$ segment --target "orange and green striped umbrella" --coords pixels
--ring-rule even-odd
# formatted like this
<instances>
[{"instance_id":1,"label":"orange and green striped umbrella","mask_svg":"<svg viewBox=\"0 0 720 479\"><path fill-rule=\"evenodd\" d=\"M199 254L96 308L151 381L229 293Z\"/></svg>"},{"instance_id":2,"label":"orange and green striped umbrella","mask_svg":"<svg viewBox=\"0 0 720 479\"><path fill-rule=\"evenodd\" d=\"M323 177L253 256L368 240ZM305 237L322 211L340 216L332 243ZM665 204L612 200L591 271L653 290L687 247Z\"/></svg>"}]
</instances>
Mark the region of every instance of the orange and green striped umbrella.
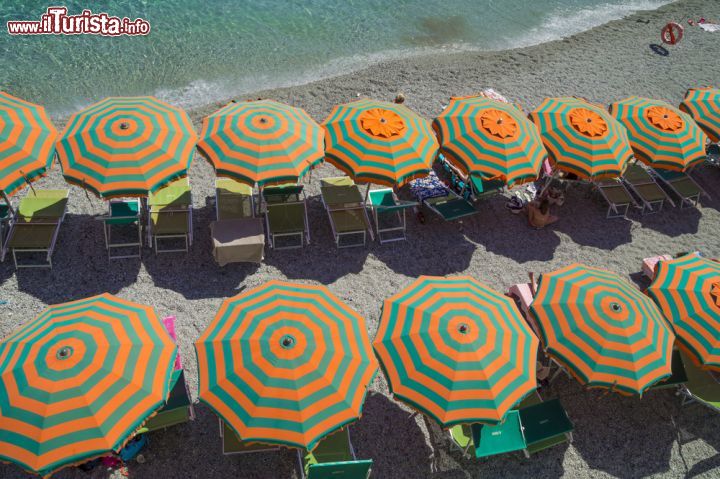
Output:
<instances>
[{"instance_id":1,"label":"orange and green striped umbrella","mask_svg":"<svg viewBox=\"0 0 720 479\"><path fill-rule=\"evenodd\" d=\"M175 179L186 176L191 163L197 138L188 115L184 111L152 97L111 97L103 100L73 115L70 119L57 146L58 154L65 179L69 182L90 190L102 198L130 196L145 196L159 189Z\"/></svg>"},{"instance_id":2,"label":"orange and green striped umbrella","mask_svg":"<svg viewBox=\"0 0 720 479\"><path fill-rule=\"evenodd\" d=\"M513 105L481 96L453 98L445 109L433 122L433 127L438 135L441 151L447 158L468 173L477 175L485 179L502 179L508 186L534 180L538 177L543 161L548 156L538 131L532 122L527 119L522 111Z\"/></svg>"},{"instance_id":3,"label":"orange and green striped umbrella","mask_svg":"<svg viewBox=\"0 0 720 479\"><path fill-rule=\"evenodd\" d=\"M10 95L4 92L0 92L0 192L6 196L10 196L19 190L28 182L33 181L41 177L51 168L55 151L55 143L58 134L54 126L49 119L43 107L25 101Z\"/></svg>"},{"instance_id":4,"label":"orange and green striped umbrella","mask_svg":"<svg viewBox=\"0 0 720 479\"><path fill-rule=\"evenodd\" d=\"M177 348L151 307L129 302L108 294L97 296L49 307L35 319L23 325L0 343L0 460L12 462L28 470L47 475L60 468L120 449L142 423L163 404L169 393L169 385Z\"/></svg>"},{"instance_id":5,"label":"orange and green striped umbrella","mask_svg":"<svg viewBox=\"0 0 720 479\"><path fill-rule=\"evenodd\" d=\"M437 138L426 120L402 105L367 99L363 99L335 107L323 124L325 131L325 154L328 161L359 182L375 183L390 186L402 186L414 178L427 175L437 154L438 146Z\"/></svg>"},{"instance_id":6,"label":"orange and green striped umbrella","mask_svg":"<svg viewBox=\"0 0 720 479\"><path fill-rule=\"evenodd\" d=\"M678 343L696 362L704 367L720 371L720 263L691 254L674 260L658 262L655 278L647 291L673 325L677 335Z\"/></svg>"},{"instance_id":7,"label":"orange and green striped umbrella","mask_svg":"<svg viewBox=\"0 0 720 479\"><path fill-rule=\"evenodd\" d=\"M505 414L536 387L536 365L538 340L522 317L512 300L470 277L438 277L422 276L411 285L385 301L378 332L373 345L388 380L391 391L396 397L436 420L443 428L464 423L481 423L496 424L504 420Z\"/></svg>"},{"instance_id":8,"label":"orange and green striped umbrella","mask_svg":"<svg viewBox=\"0 0 720 479\"><path fill-rule=\"evenodd\" d=\"M217 315L195 344L199 370L199 397L215 411L244 441L283 445L312 450L323 437L360 417L367 388L378 369L363 319L323 286L302 285L288 282L270 281L264 285L225 300Z\"/></svg>"},{"instance_id":9,"label":"orange and green striped umbrella","mask_svg":"<svg viewBox=\"0 0 720 479\"><path fill-rule=\"evenodd\" d=\"M232 177L250 185L283 182L297 182L314 166L322 161L324 156L323 130L304 110L270 100L260 100L229 104L204 119L198 149L211 162L219 176Z\"/></svg>"},{"instance_id":10,"label":"orange and green striped umbrella","mask_svg":"<svg viewBox=\"0 0 720 479\"><path fill-rule=\"evenodd\" d=\"M716 88L708 87L689 89L686 93L685 98L680 105L681 110L691 115L696 122L713 142L720 142L720 89Z\"/></svg>"},{"instance_id":11,"label":"orange and green striped umbrella","mask_svg":"<svg viewBox=\"0 0 720 479\"><path fill-rule=\"evenodd\" d=\"M706 159L705 146L707 140L706 136L690 115L681 111L664 101L635 97L631 97L614 103L610 107L611 114L621 122L627 129L631 145L637 158L653 168L684 171Z\"/></svg>"},{"instance_id":12,"label":"orange and green striped umbrella","mask_svg":"<svg viewBox=\"0 0 720 479\"><path fill-rule=\"evenodd\" d=\"M625 394L641 394L655 383L671 375L671 357L675 336L671 327L653 302L635 287L615 273L578 264L574 264L557 271L541 275L531 310L537 321L546 352L586 386L607 388Z\"/></svg>"},{"instance_id":13,"label":"orange and green striped umbrella","mask_svg":"<svg viewBox=\"0 0 720 479\"><path fill-rule=\"evenodd\" d=\"M529 116L539 129L543 141L549 153L551 162L559 169L576 175L585 179L597 179L617 177L623 173L632 154L626 129L603 108L579 98L546 98L540 106L531 112Z\"/></svg>"}]
</instances>

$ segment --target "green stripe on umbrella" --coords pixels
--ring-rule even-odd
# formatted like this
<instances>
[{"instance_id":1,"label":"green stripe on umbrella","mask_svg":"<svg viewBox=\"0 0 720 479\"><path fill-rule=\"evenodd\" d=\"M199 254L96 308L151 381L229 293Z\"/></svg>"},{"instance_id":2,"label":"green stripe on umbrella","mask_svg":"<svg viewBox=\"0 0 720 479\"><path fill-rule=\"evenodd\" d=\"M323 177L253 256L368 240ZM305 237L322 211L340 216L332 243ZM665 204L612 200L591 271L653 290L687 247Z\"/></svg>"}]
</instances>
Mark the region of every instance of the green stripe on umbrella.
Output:
<instances>
[{"instance_id":1,"label":"green stripe on umbrella","mask_svg":"<svg viewBox=\"0 0 720 479\"><path fill-rule=\"evenodd\" d=\"M60 468L121 448L143 422L165 402L169 392L169 384L177 349L152 308L126 301L108 294L50 307L34 320L25 324L0 343L0 460L10 461L37 473L48 474Z\"/></svg>"},{"instance_id":2,"label":"green stripe on umbrella","mask_svg":"<svg viewBox=\"0 0 720 479\"><path fill-rule=\"evenodd\" d=\"M720 89L708 87L709 88L699 88L689 89L686 93L685 99L680 105L681 110L691 115L696 122L713 142L720 142Z\"/></svg>"},{"instance_id":3,"label":"green stripe on umbrella","mask_svg":"<svg viewBox=\"0 0 720 479\"><path fill-rule=\"evenodd\" d=\"M672 349L675 338L672 329L654 303L631 284L614 273L578 264L574 264L554 272L541 275L536 296L531 306L532 313L537 320L543 344L548 354L568 369L581 383L591 387L604 387L626 394L642 394L647 388L671 374Z\"/></svg>"}]
</instances>

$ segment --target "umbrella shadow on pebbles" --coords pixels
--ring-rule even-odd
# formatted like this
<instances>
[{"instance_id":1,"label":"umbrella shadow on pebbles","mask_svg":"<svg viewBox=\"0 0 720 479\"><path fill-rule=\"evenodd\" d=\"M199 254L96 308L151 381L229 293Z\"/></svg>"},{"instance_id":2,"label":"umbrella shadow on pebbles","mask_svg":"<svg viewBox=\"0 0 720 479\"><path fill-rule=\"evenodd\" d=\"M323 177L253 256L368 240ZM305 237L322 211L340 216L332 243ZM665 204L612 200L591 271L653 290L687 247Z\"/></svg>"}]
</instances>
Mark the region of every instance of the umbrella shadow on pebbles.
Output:
<instances>
[{"instance_id":1,"label":"umbrella shadow on pebbles","mask_svg":"<svg viewBox=\"0 0 720 479\"><path fill-rule=\"evenodd\" d=\"M401 408L399 404L380 393L370 392L366 398L361 419L351 426L351 439L358 459L373 459L373 477L426 477L431 468L431 451L427 446L423 432L409 412Z\"/></svg>"},{"instance_id":2,"label":"umbrella shadow on pebbles","mask_svg":"<svg viewBox=\"0 0 720 479\"><path fill-rule=\"evenodd\" d=\"M187 254L182 252L157 254L149 248L143 250L143 264L157 287L171 290L183 295L186 299L223 298L235 295L239 292L239 287L246 278L257 270L260 266L250 263L235 263L220 267L213 258L210 231L210 223L215 217L214 206L208 205L193 210L193 242ZM164 247L171 247L169 243Z\"/></svg>"},{"instance_id":3,"label":"umbrella shadow on pebbles","mask_svg":"<svg viewBox=\"0 0 720 479\"><path fill-rule=\"evenodd\" d=\"M678 207L673 208L671 205L665 205L663 211L656 213L640 217L639 221L644 228L648 228L668 236L675 237L685 234L693 234L698 232L699 221L702 216L702 212L696 208L685 208L681 209ZM679 200L672 198L678 204Z\"/></svg>"},{"instance_id":4,"label":"umbrella shadow on pebbles","mask_svg":"<svg viewBox=\"0 0 720 479\"><path fill-rule=\"evenodd\" d=\"M692 451L693 449L704 448L705 444L720 452L720 432L717 413L699 404L694 404L684 407L680 407L677 415L678 443L680 450L680 454L684 459L686 456L706 458L692 465L686 475L687 478L702 476L720 468L720 453L709 456L707 452L697 453Z\"/></svg>"},{"instance_id":5,"label":"umbrella shadow on pebbles","mask_svg":"<svg viewBox=\"0 0 720 479\"><path fill-rule=\"evenodd\" d=\"M263 479L269 477L292 477L297 474L297 461L295 449L282 448L278 451L261 452L226 456L222 454L222 441L219 435L218 417L205 405L199 403L195 405L196 420L150 434L150 444L142 453L147 461L141 464L136 461L131 461L128 466L129 477L140 477L173 478L202 477L206 479L237 477L252 479Z\"/></svg>"},{"instance_id":6,"label":"umbrella shadow on pebbles","mask_svg":"<svg viewBox=\"0 0 720 479\"><path fill-rule=\"evenodd\" d=\"M73 300L107 292L115 294L124 288L135 283L140 269L140 262L137 258L109 261L105 247L102 223L90 215L67 214L61 226L52 259L53 268L22 268L15 272L18 284L18 289L35 297L47 304L54 304ZM14 267L11 254L9 252L2 270L13 272Z\"/></svg>"}]
</instances>

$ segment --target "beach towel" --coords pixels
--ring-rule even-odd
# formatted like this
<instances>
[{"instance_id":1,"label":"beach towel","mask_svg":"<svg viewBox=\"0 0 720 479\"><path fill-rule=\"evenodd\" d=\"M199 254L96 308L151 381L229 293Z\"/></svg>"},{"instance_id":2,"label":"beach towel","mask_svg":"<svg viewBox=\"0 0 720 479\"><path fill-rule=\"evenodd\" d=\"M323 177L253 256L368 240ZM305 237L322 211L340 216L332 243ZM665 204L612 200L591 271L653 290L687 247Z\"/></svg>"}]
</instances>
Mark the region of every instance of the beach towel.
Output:
<instances>
[{"instance_id":1,"label":"beach towel","mask_svg":"<svg viewBox=\"0 0 720 479\"><path fill-rule=\"evenodd\" d=\"M698 23L698 26L704 30L711 33L720 31L720 24L708 23Z\"/></svg>"},{"instance_id":2,"label":"beach towel","mask_svg":"<svg viewBox=\"0 0 720 479\"><path fill-rule=\"evenodd\" d=\"M414 179L410 183L410 189L412 194L420 201L431 198L446 196L448 192L447 186L438 178L435 172L431 170L430 174L427 177Z\"/></svg>"}]
</instances>

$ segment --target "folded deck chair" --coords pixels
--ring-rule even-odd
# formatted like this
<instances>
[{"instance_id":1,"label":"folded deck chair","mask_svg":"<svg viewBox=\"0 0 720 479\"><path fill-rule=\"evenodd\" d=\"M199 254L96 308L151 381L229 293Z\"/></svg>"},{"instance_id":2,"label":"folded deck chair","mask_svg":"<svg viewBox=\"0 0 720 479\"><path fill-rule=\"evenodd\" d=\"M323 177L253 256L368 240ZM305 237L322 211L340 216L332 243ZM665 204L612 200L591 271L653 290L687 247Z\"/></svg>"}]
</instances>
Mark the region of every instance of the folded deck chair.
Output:
<instances>
[{"instance_id":1,"label":"folded deck chair","mask_svg":"<svg viewBox=\"0 0 720 479\"><path fill-rule=\"evenodd\" d=\"M106 248L109 259L117 259L140 258L142 249L142 233L141 206L140 199L134 198L132 199L113 199L108 202L108 215L100 218L103 222L103 228ZM112 237L113 226L118 227L133 227L137 229L137 241L127 239L121 242L113 242ZM113 250L125 250L135 247L138 249L137 254L124 254L122 253L114 254Z\"/></svg>"},{"instance_id":2,"label":"folded deck chair","mask_svg":"<svg viewBox=\"0 0 720 479\"><path fill-rule=\"evenodd\" d=\"M255 213L255 207L252 187L248 185L229 178L218 178L215 183L216 191L216 219L220 221L225 220L230 220L254 217Z\"/></svg>"},{"instance_id":3,"label":"folded deck chair","mask_svg":"<svg viewBox=\"0 0 720 479\"><path fill-rule=\"evenodd\" d=\"M16 268L45 267L52 268L52 256L62 222L66 213L69 194L69 190L37 190L22 199L12 220L5 248L2 255L3 259L7 249L11 250ZM45 262L41 264L27 263L18 263L18 254L28 254L45 253Z\"/></svg>"},{"instance_id":4,"label":"folded deck chair","mask_svg":"<svg viewBox=\"0 0 720 479\"><path fill-rule=\"evenodd\" d=\"M680 393L683 398L682 404L696 403L704 405L716 411L720 412L720 384L710 372L702 369L690 358L681 353L683 357L683 361L688 379L686 383L680 386Z\"/></svg>"},{"instance_id":5,"label":"folded deck chair","mask_svg":"<svg viewBox=\"0 0 720 479\"><path fill-rule=\"evenodd\" d=\"M368 233L372 240L374 237L367 212L364 198L359 188L350 177L332 177L321 179L321 198L328 215L334 240L337 248L365 246Z\"/></svg>"},{"instance_id":6,"label":"folded deck chair","mask_svg":"<svg viewBox=\"0 0 720 479\"><path fill-rule=\"evenodd\" d=\"M224 455L246 454L249 453L265 452L280 451L280 447L261 444L259 443L251 443L241 440L237 434L221 419L219 419L220 429L220 435L222 439L222 450Z\"/></svg>"},{"instance_id":7,"label":"folded deck chair","mask_svg":"<svg viewBox=\"0 0 720 479\"><path fill-rule=\"evenodd\" d=\"M608 210L605 218L626 218L629 210L630 206L637 206L633 197L624 184L620 179L610 179L608 180L600 180L593 183L597 190L603 197L608 204Z\"/></svg>"},{"instance_id":8,"label":"folded deck chair","mask_svg":"<svg viewBox=\"0 0 720 479\"><path fill-rule=\"evenodd\" d=\"M710 197L689 175L683 172L655 169L652 173L680 199L680 208L689 207L697 207L701 196Z\"/></svg>"},{"instance_id":9,"label":"folded deck chair","mask_svg":"<svg viewBox=\"0 0 720 479\"><path fill-rule=\"evenodd\" d=\"M406 209L417 207L419 203L399 200L392 189L388 188L371 190L368 195L368 207L372 209L377 236L380 243L384 243L402 240L406 240Z\"/></svg>"},{"instance_id":10,"label":"folded deck chair","mask_svg":"<svg viewBox=\"0 0 720 479\"><path fill-rule=\"evenodd\" d=\"M469 201L460 196L445 185L437 176L433 170L427 177L415 179L410 182L410 188L412 193L420 203L447 221L452 221L476 214L478 212Z\"/></svg>"},{"instance_id":11,"label":"folded deck chair","mask_svg":"<svg viewBox=\"0 0 720 479\"><path fill-rule=\"evenodd\" d=\"M193 240L192 211L192 194L188 178L185 177L170 184L154 193L151 193L148 199L148 240L153 246L156 253L188 252ZM181 238L185 244L183 248L172 247L163 249L159 248L160 240L172 240Z\"/></svg>"},{"instance_id":12,"label":"folded deck chair","mask_svg":"<svg viewBox=\"0 0 720 479\"><path fill-rule=\"evenodd\" d=\"M302 185L285 185L281 186L266 187L261 191L265 214L268 242L271 248L278 250L300 248L310 243L310 236L306 200Z\"/></svg>"},{"instance_id":13,"label":"folded deck chair","mask_svg":"<svg viewBox=\"0 0 720 479\"><path fill-rule=\"evenodd\" d=\"M537 391L527 396L521 403L518 409L526 443L526 454L533 454L556 445L573 441L572 434L574 427L565 410L558 399L542 400Z\"/></svg>"},{"instance_id":14,"label":"folded deck chair","mask_svg":"<svg viewBox=\"0 0 720 479\"><path fill-rule=\"evenodd\" d=\"M344 429L337 431L326 437L311 451L306 451L305 456L298 450L298 461L300 466L302 478L313 479L329 479L333 478L354 479L367 479L371 474L372 460L357 460L349 435L349 426Z\"/></svg>"},{"instance_id":15,"label":"folded deck chair","mask_svg":"<svg viewBox=\"0 0 720 479\"><path fill-rule=\"evenodd\" d=\"M641 201L641 214L647 214L661 211L666 200L673 206L675 206L674 202L658 184L650 173L640 164L636 162L628 165L622 179L627 186Z\"/></svg>"}]
</instances>

